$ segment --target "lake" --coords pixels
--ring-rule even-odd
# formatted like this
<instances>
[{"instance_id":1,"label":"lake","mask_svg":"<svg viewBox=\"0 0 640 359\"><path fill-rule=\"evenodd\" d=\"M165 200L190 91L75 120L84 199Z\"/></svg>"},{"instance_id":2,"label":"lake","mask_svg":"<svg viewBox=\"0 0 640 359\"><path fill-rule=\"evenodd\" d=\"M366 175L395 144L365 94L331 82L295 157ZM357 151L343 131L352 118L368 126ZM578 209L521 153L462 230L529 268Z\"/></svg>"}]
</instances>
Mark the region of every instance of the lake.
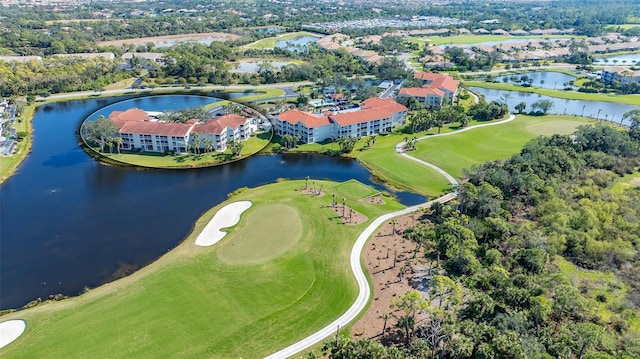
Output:
<instances>
[{"instance_id":1,"label":"lake","mask_svg":"<svg viewBox=\"0 0 640 359\"><path fill-rule=\"evenodd\" d=\"M382 190L386 188L373 182L369 172L355 160L306 154L259 155L234 163L211 168L184 170L145 170L101 165L85 153L78 145L77 130L83 120L102 108L111 105L108 111L123 105L120 101L131 97L121 97L56 103L39 106L33 119L34 137L32 151L13 176L0 187L0 221L2 228L0 243L0 309L17 308L38 297L45 299L50 294L78 295L86 287L94 287L128 274L153 261L173 248L187 236L197 218L209 209L227 199L227 194L243 186L254 187L274 182L279 178L302 179L306 177L344 181L353 178ZM146 110L154 110L201 106L217 100L213 97L168 95L136 98L129 103ZM425 197L409 193L397 193L399 200L408 205L422 203Z\"/></svg>"},{"instance_id":2,"label":"lake","mask_svg":"<svg viewBox=\"0 0 640 359\"><path fill-rule=\"evenodd\" d=\"M293 39L287 40L281 40L276 42L276 47L286 49L290 51L297 52L305 51L303 50L311 43L316 43L319 39L318 37L310 36L302 36Z\"/></svg>"},{"instance_id":3,"label":"lake","mask_svg":"<svg viewBox=\"0 0 640 359\"><path fill-rule=\"evenodd\" d=\"M561 89L565 88L565 83L576 80L576 77L563 73L548 71L541 71L537 72L530 72L519 74L511 74L494 77L493 80L496 82L510 83L518 85L521 85L520 79L525 76L533 80L531 84L532 87L537 87L551 89Z\"/></svg>"},{"instance_id":4,"label":"lake","mask_svg":"<svg viewBox=\"0 0 640 359\"><path fill-rule=\"evenodd\" d=\"M508 91L475 87L469 88L474 92L485 97L487 102L496 100L501 101L506 93L509 97L507 103L512 111L519 102L525 102L527 105L525 112L530 111L533 103L539 100L544 99L552 101L554 105L550 112L554 114L565 114L582 115L594 118L605 119L619 123L624 113L634 109L639 109L640 107L636 106L613 103L614 102L596 101L570 100L557 98L531 93L515 91Z\"/></svg>"},{"instance_id":5,"label":"lake","mask_svg":"<svg viewBox=\"0 0 640 359\"><path fill-rule=\"evenodd\" d=\"M612 66L629 65L640 64L640 53L631 53L633 54L617 55L604 57L594 58L594 63L596 64Z\"/></svg>"},{"instance_id":6,"label":"lake","mask_svg":"<svg viewBox=\"0 0 640 359\"><path fill-rule=\"evenodd\" d=\"M276 69L279 69L291 63L287 61L271 61L260 60L256 61L240 61L236 63L232 63L231 66L230 72L235 73L257 73L261 66L267 64L271 66Z\"/></svg>"}]
</instances>

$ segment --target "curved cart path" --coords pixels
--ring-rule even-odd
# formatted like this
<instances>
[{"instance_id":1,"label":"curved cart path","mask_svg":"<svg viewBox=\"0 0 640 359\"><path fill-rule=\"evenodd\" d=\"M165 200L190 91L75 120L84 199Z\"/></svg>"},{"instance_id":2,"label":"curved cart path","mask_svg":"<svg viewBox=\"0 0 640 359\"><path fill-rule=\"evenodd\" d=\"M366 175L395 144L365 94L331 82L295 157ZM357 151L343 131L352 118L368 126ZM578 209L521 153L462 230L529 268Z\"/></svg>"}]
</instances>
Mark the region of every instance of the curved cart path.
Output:
<instances>
[{"instance_id":1,"label":"curved cart path","mask_svg":"<svg viewBox=\"0 0 640 359\"><path fill-rule=\"evenodd\" d=\"M358 237L352 249L350 256L350 265L356 279L359 289L358 296L350 308L338 318L323 328L307 337L285 348L266 357L266 359L283 359L288 358L318 343L332 334L336 333L339 329L354 320L367 304L371 288L361 265L361 254L365 244L377 228L390 219L417 211L421 208L429 208L434 202L445 203L457 197L457 193L449 193L434 200L380 216L373 221ZM457 180L447 172L435 165L411 156L403 151L404 141L395 147L397 153L401 155L431 168L444 176L454 186L458 185ZM515 115L510 114L508 118L501 121L472 126L454 132L420 137L419 140L440 136L447 136L481 127L495 126L510 122L515 119Z\"/></svg>"},{"instance_id":2,"label":"curved cart path","mask_svg":"<svg viewBox=\"0 0 640 359\"><path fill-rule=\"evenodd\" d=\"M421 207L428 208L435 202L445 203L456 197L456 194L450 193L435 200L383 215L375 219L358 237L352 249L350 257L350 265L359 287L359 293L355 301L349 309L337 319L320 330L294 344L279 351L267 357L267 359L286 358L290 357L302 351L319 342L334 333L340 328L347 324L357 317L357 316L366 305L368 301L370 290L370 285L362 268L360 259L362 250L369 238L380 225L395 217L404 215L416 211Z\"/></svg>"}]
</instances>

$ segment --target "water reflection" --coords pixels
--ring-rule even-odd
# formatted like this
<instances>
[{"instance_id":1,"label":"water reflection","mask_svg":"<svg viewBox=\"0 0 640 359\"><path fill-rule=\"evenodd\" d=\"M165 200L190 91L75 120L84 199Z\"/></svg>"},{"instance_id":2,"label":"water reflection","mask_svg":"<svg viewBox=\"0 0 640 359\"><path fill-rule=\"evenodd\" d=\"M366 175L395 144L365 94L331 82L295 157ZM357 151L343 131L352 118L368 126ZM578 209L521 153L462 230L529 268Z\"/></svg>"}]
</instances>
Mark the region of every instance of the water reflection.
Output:
<instances>
[{"instance_id":1,"label":"water reflection","mask_svg":"<svg viewBox=\"0 0 640 359\"><path fill-rule=\"evenodd\" d=\"M555 114L566 114L591 117L595 119L605 120L620 123L624 113L640 107L636 106L620 104L610 102L600 101L571 100L558 98L532 93L471 87L472 91L485 97L486 101L503 101L507 94L507 103L512 112L517 104L521 102L525 102L527 106L525 111L530 111L533 103L540 100L547 100L552 101L553 107L549 112ZM624 122L622 123L628 125L628 123Z\"/></svg>"},{"instance_id":2,"label":"water reflection","mask_svg":"<svg viewBox=\"0 0 640 359\"><path fill-rule=\"evenodd\" d=\"M78 149L76 135L79 124L103 105L103 98L41 106L36 112L33 122L35 136L31 153L14 176L0 187L0 222L2 226L0 241L0 309L20 307L32 299L58 293L77 295L85 286L93 287L147 264L177 245L190 231L194 222L203 212L226 199L228 194L242 186L253 187L274 182L279 178L303 179L307 176L317 179L327 178L338 181L345 181L353 178L382 190L382 186L372 182L368 171L353 160L312 155L255 156L245 160L217 167L188 170L141 170L134 168L102 166ZM176 96L163 100L159 96L134 99L138 107L151 110L175 103L177 97L190 104L207 103L213 98L193 99L189 96ZM399 193L397 197L407 205L421 203L425 197L408 193ZM106 103L113 104L106 112L120 107L122 98L113 98Z\"/></svg>"}]
</instances>

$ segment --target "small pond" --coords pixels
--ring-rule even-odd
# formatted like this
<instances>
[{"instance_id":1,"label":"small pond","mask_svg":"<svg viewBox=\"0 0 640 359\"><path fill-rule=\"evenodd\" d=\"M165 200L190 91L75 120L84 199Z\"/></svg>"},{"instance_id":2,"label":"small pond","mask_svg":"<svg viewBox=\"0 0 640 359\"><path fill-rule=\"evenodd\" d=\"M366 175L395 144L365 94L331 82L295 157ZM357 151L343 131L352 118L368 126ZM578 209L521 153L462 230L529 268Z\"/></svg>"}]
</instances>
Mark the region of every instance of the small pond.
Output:
<instances>
[{"instance_id":1,"label":"small pond","mask_svg":"<svg viewBox=\"0 0 640 359\"><path fill-rule=\"evenodd\" d=\"M232 68L231 67L230 72L235 73L257 73L261 67L265 65L270 66L274 68L279 69L291 63L287 61L272 61L258 60L256 61L240 61L236 63L231 64Z\"/></svg>"},{"instance_id":2,"label":"small pond","mask_svg":"<svg viewBox=\"0 0 640 359\"><path fill-rule=\"evenodd\" d=\"M630 66L636 64L640 66L640 53L634 53L632 54L618 55L603 57L594 58L594 63L596 64L612 66L628 65Z\"/></svg>"},{"instance_id":3,"label":"small pond","mask_svg":"<svg viewBox=\"0 0 640 359\"><path fill-rule=\"evenodd\" d=\"M532 93L472 87L470 89L474 92L485 97L487 102L496 100L501 102L505 95L509 96L507 103L513 112L516 104L524 101L527 105L525 112L531 110L531 105L535 102L543 99L552 101L554 105L550 112L554 114L570 114L584 116L612 121L620 123L623 114L631 110L640 109L640 107L636 106L613 103L614 102L596 101L572 100L558 98Z\"/></svg>"},{"instance_id":4,"label":"small pond","mask_svg":"<svg viewBox=\"0 0 640 359\"><path fill-rule=\"evenodd\" d=\"M290 51L297 52L305 51L303 50L311 43L316 43L319 39L318 37L310 36L302 36L293 39L287 40L281 40L276 42L276 47L286 49Z\"/></svg>"},{"instance_id":5,"label":"small pond","mask_svg":"<svg viewBox=\"0 0 640 359\"><path fill-rule=\"evenodd\" d=\"M496 82L509 83L519 85L523 84L522 80L531 79L531 87L537 87L551 89L562 89L567 87L566 83L576 80L576 77L563 73L547 71L542 71L538 72L533 72L518 74L511 74L495 77L492 79Z\"/></svg>"}]
</instances>

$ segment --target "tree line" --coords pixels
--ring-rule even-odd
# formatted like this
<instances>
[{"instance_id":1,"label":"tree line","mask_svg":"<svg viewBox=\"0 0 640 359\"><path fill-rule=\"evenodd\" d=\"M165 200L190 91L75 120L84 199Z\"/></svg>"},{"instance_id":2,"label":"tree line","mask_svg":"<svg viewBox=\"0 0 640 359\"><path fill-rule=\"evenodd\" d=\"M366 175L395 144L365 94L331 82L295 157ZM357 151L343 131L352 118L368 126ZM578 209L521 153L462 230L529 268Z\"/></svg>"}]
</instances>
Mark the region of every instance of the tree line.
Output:
<instances>
[{"instance_id":1,"label":"tree line","mask_svg":"<svg viewBox=\"0 0 640 359\"><path fill-rule=\"evenodd\" d=\"M640 140L626 132L602 125L581 127L573 134L537 138L528 143L521 152L506 160L485 163L466 170L458 190L458 199L445 205L437 204L421 216L415 225L404 232L405 238L420 243L428 269L428 286L422 293L409 292L398 297L389 308L392 318L385 318L381 333L382 344L368 339L339 338L327 340L322 351L329 358L634 358L640 357L640 337L633 325L640 307L640 267L638 261L638 244L640 240L640 191L636 188L614 189L620 176L640 171ZM566 267L575 267L585 273L582 280L574 280ZM607 273L608 280L600 283L597 273Z\"/></svg>"}]
</instances>

